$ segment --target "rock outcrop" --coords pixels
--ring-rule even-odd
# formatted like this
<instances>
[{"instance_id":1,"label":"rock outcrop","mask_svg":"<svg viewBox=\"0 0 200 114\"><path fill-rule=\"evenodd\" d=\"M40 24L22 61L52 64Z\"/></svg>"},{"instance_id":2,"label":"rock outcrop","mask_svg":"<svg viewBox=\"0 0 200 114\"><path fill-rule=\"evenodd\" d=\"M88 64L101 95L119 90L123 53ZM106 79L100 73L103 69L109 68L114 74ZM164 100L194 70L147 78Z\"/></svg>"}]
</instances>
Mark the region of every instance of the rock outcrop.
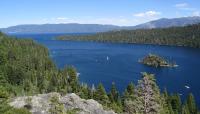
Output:
<instances>
[{"instance_id":1,"label":"rock outcrop","mask_svg":"<svg viewBox=\"0 0 200 114\"><path fill-rule=\"evenodd\" d=\"M104 110L102 105L100 104L96 101L92 99L87 100L83 99L80 98L80 97L73 93L65 95L66 96L61 96L60 94L56 93L50 93L48 94L39 94L35 96L28 96L13 98L11 102L9 104L14 107L17 108L22 108L26 106L27 106L28 102L32 105L31 106L30 112L31 112L34 114L49 114L49 110L51 107L50 102L50 98L52 98L52 96L58 96L59 100L60 103L63 104L65 110L69 110L78 109L77 113L80 114L116 114L116 113L110 110L111 111ZM30 101L26 101L29 99Z\"/></svg>"}]
</instances>

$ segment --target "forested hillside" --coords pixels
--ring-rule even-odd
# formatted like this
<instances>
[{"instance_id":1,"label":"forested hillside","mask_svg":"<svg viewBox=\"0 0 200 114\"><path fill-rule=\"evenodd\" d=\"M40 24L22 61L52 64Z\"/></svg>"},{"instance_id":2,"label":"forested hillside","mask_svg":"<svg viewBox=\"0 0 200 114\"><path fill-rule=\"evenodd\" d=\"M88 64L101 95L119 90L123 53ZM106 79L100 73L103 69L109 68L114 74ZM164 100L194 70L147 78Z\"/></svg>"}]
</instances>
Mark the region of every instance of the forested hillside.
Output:
<instances>
[{"instance_id":1,"label":"forested hillside","mask_svg":"<svg viewBox=\"0 0 200 114\"><path fill-rule=\"evenodd\" d=\"M16 96L33 95L41 93L57 92L63 95L67 93L75 93L82 98L89 99L94 99L103 105L104 105L105 109L109 108L119 113L126 112L130 114L199 114L197 106L194 97L191 93L188 97L182 104L179 94L168 94L166 90L162 93L161 93L153 75L154 74L142 73L142 79L138 81L137 85L130 83L122 94L117 89L114 82L110 91L106 92L103 84L100 84L96 87L90 87L85 84L81 84L78 80L75 68L69 66L62 69L56 68L54 64L49 57L48 50L44 47L38 44L31 40L28 40L11 38L1 33L0 34L0 114L29 114L31 113L27 110L31 108L30 99L27 99L27 105L24 105L24 109L16 109L9 106L8 103L10 99ZM69 111L65 112L63 109L63 106L58 102L57 98L52 98L52 108L48 111L52 114L72 114L74 113Z\"/></svg>"},{"instance_id":2,"label":"forested hillside","mask_svg":"<svg viewBox=\"0 0 200 114\"><path fill-rule=\"evenodd\" d=\"M108 42L133 43L146 44L170 45L177 46L184 46L191 47L200 48L200 24L195 24L197 25L193 25L182 27L175 27L159 29L150 29L131 30L125 30L109 32L102 33L98 33L94 35L73 36L61 36L57 39L62 40L69 40L88 41Z\"/></svg>"},{"instance_id":3,"label":"forested hillside","mask_svg":"<svg viewBox=\"0 0 200 114\"><path fill-rule=\"evenodd\" d=\"M76 70L72 67L65 67L64 69L60 70L57 69L51 59L49 58L48 49L36 43L32 40L19 39L11 38L1 33L0 34L0 99L0 113L6 112L7 110L12 111L6 105L6 100L10 97L26 95L30 95L42 93L55 92L60 92L64 93L71 92L77 92L79 87L78 82L76 75Z\"/></svg>"}]
</instances>

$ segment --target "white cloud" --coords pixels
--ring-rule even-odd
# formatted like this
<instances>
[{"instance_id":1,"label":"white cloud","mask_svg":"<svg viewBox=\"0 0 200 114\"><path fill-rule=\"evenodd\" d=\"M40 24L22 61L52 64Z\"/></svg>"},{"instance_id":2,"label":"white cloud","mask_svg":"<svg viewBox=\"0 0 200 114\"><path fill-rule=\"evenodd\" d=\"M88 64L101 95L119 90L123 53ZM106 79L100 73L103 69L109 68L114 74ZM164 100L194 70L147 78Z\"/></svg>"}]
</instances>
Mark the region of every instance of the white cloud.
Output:
<instances>
[{"instance_id":1,"label":"white cloud","mask_svg":"<svg viewBox=\"0 0 200 114\"><path fill-rule=\"evenodd\" d=\"M133 16L138 17L152 17L156 16L161 15L161 12L153 11L148 11L144 12L133 14Z\"/></svg>"},{"instance_id":2,"label":"white cloud","mask_svg":"<svg viewBox=\"0 0 200 114\"><path fill-rule=\"evenodd\" d=\"M180 4L176 4L175 7L178 9L183 10L194 11L196 9L191 7L190 6L188 3L178 3Z\"/></svg>"},{"instance_id":3,"label":"white cloud","mask_svg":"<svg viewBox=\"0 0 200 114\"><path fill-rule=\"evenodd\" d=\"M200 11L194 11L193 13L192 11L192 16L200 16Z\"/></svg>"},{"instance_id":4,"label":"white cloud","mask_svg":"<svg viewBox=\"0 0 200 114\"><path fill-rule=\"evenodd\" d=\"M176 4L175 7L180 8L184 8L190 6L186 3L178 3L180 4Z\"/></svg>"},{"instance_id":5,"label":"white cloud","mask_svg":"<svg viewBox=\"0 0 200 114\"><path fill-rule=\"evenodd\" d=\"M70 18L62 17L58 17L55 19L60 20L68 20Z\"/></svg>"},{"instance_id":6,"label":"white cloud","mask_svg":"<svg viewBox=\"0 0 200 114\"><path fill-rule=\"evenodd\" d=\"M64 17L64 16L49 18L45 18L38 20L38 23L44 24L45 23L59 24L62 23L72 23L89 24L108 24L124 26L132 26L143 23L150 21L155 20L159 18L160 18L161 13L160 12L152 11L148 11L144 13L144 14L136 16L122 16L122 15L115 17L96 17L88 16L76 18L71 17L71 18Z\"/></svg>"}]
</instances>

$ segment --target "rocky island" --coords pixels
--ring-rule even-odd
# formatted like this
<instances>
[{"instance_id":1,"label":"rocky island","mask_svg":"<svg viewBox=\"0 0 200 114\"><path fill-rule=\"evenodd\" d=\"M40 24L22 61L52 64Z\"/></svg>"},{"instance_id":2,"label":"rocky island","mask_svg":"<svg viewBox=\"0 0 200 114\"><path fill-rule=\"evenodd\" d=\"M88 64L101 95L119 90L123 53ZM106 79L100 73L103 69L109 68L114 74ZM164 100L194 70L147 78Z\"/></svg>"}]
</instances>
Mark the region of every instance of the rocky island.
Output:
<instances>
[{"instance_id":1,"label":"rocky island","mask_svg":"<svg viewBox=\"0 0 200 114\"><path fill-rule=\"evenodd\" d=\"M163 58L157 55L153 54L150 54L148 55L142 59L138 61L141 63L149 66L158 67L177 67L178 65L174 62L168 62L168 60L166 60Z\"/></svg>"}]
</instances>

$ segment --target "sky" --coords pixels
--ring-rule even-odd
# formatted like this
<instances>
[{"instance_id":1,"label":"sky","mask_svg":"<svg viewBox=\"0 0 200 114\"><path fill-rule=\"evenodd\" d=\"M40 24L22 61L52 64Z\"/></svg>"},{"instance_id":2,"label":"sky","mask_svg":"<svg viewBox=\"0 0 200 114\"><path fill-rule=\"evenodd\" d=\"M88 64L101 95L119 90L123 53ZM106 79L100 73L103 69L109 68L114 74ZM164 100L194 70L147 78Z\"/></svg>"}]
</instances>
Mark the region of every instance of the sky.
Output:
<instances>
[{"instance_id":1,"label":"sky","mask_svg":"<svg viewBox=\"0 0 200 114\"><path fill-rule=\"evenodd\" d=\"M3 28L16 25L23 24L42 24L53 23L51 24L60 23L71 23L92 24L110 24L124 26L131 26L154 20L161 18L174 18L192 16L200 16L200 0L0 0L0 28Z\"/></svg>"}]
</instances>

